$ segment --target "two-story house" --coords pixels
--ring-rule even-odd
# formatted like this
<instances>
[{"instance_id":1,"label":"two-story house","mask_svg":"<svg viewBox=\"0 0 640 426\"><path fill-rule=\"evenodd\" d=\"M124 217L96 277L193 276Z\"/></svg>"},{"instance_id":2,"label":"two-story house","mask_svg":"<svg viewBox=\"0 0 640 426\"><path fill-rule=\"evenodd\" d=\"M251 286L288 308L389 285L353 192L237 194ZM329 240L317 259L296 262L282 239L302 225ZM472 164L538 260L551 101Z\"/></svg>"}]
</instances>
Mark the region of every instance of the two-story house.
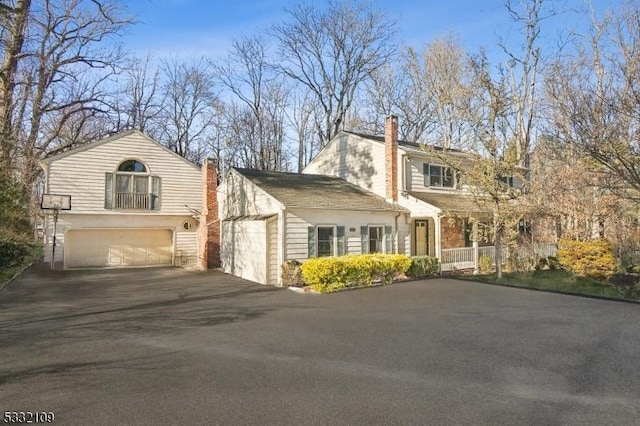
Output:
<instances>
[{"instance_id":1,"label":"two-story house","mask_svg":"<svg viewBox=\"0 0 640 426\"><path fill-rule=\"evenodd\" d=\"M138 131L130 130L44 159L40 164L45 172L44 193L71 196L71 209L58 212L55 259L51 258L53 251L53 217L49 213L45 219L45 259L57 269L171 265L202 269L207 255L207 222L211 222L205 204L207 179L211 190L215 191L215 169L202 168L184 159Z\"/></svg>"},{"instance_id":2,"label":"two-story house","mask_svg":"<svg viewBox=\"0 0 640 426\"><path fill-rule=\"evenodd\" d=\"M480 209L452 165L463 169L472 165L473 157L466 153L451 149L443 153L440 148L432 147L428 149L417 143L398 140L398 119L394 116L387 116L385 124L385 136L381 137L345 131L339 132L302 172L336 176L386 198L390 202L409 210L407 227L409 232L404 235L405 241L399 245L407 255L429 255L442 258L442 250L471 246L472 223L488 223L491 219L490 213ZM447 161L442 160L446 154Z\"/></svg>"},{"instance_id":3,"label":"two-story house","mask_svg":"<svg viewBox=\"0 0 640 426\"><path fill-rule=\"evenodd\" d=\"M379 252L437 256L442 259L443 250L471 246L471 223L490 222L490 214L480 209L451 166L442 161L440 156L417 144L398 140L398 122L395 116L386 119L385 136L381 137L342 131L326 145L302 173L269 172L247 169L230 169L218 189L219 217L222 223L221 240L222 268L226 272L265 284L281 284L280 266L290 260L303 261L312 257ZM446 154L454 157L459 167L469 166L474 158L460 151L449 150Z\"/></svg>"}]
</instances>

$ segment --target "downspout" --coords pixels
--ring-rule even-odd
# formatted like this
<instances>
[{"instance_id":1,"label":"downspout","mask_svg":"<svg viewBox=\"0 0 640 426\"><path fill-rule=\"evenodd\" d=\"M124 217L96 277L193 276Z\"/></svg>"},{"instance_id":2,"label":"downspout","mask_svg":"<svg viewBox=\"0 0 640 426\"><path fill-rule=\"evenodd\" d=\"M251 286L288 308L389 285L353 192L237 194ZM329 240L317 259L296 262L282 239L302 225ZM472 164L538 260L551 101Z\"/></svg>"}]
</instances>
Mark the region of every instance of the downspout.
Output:
<instances>
[{"instance_id":1,"label":"downspout","mask_svg":"<svg viewBox=\"0 0 640 426\"><path fill-rule=\"evenodd\" d=\"M435 228L435 255L438 260L439 270L441 267L441 222L442 212L436 213Z\"/></svg>"},{"instance_id":2,"label":"downspout","mask_svg":"<svg viewBox=\"0 0 640 426\"><path fill-rule=\"evenodd\" d=\"M407 154L402 154L402 162L401 160L402 168L401 193L405 196L408 191L408 187L407 182L408 178L407 173L407 168L408 158Z\"/></svg>"},{"instance_id":3,"label":"downspout","mask_svg":"<svg viewBox=\"0 0 640 426\"><path fill-rule=\"evenodd\" d=\"M402 212L398 212L394 218L395 231L394 234L394 243L395 245L394 254L398 254L399 253L398 249L399 249L398 227L398 219Z\"/></svg>"}]
</instances>

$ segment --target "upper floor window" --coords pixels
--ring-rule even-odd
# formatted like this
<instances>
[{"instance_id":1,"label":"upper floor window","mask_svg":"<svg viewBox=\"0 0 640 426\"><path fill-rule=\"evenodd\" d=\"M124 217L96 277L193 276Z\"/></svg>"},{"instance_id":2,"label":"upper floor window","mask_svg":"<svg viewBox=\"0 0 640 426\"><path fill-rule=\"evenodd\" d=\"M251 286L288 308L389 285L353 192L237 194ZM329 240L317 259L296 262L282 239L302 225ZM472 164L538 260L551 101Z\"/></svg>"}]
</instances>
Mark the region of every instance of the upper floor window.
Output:
<instances>
[{"instance_id":1,"label":"upper floor window","mask_svg":"<svg viewBox=\"0 0 640 426\"><path fill-rule=\"evenodd\" d=\"M144 164L137 160L127 160L123 162L118 166L118 172L128 172L143 173L147 173L147 169Z\"/></svg>"},{"instance_id":2,"label":"upper floor window","mask_svg":"<svg viewBox=\"0 0 640 426\"><path fill-rule=\"evenodd\" d=\"M499 180L506 185L511 188L514 188L515 186L515 181L513 176L501 176L500 175Z\"/></svg>"},{"instance_id":3,"label":"upper floor window","mask_svg":"<svg viewBox=\"0 0 640 426\"><path fill-rule=\"evenodd\" d=\"M145 164L138 160L131 159L121 162L114 173L107 172L105 179L105 208L110 209L137 210L159 210L160 202L160 187L161 181L159 177L150 174Z\"/></svg>"},{"instance_id":4,"label":"upper floor window","mask_svg":"<svg viewBox=\"0 0 640 426\"><path fill-rule=\"evenodd\" d=\"M430 187L455 188L455 175L451 167L435 164L424 163L423 166L424 181L425 187Z\"/></svg>"}]
</instances>

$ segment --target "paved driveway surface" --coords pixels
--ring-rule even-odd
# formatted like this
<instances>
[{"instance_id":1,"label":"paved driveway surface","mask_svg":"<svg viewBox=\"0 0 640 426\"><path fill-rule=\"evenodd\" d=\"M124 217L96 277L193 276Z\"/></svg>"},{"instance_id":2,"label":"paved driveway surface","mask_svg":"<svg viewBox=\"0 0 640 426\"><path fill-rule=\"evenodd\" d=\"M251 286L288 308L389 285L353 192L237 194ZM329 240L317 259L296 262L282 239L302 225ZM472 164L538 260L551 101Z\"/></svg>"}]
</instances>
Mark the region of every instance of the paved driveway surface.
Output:
<instances>
[{"instance_id":1,"label":"paved driveway surface","mask_svg":"<svg viewBox=\"0 0 640 426\"><path fill-rule=\"evenodd\" d=\"M151 269L47 273L45 265L37 265L0 292L0 410L54 411L57 424L520 424L640 424L640 306L628 304L439 279L319 296L260 286L216 272L193 273L175 269Z\"/></svg>"}]
</instances>

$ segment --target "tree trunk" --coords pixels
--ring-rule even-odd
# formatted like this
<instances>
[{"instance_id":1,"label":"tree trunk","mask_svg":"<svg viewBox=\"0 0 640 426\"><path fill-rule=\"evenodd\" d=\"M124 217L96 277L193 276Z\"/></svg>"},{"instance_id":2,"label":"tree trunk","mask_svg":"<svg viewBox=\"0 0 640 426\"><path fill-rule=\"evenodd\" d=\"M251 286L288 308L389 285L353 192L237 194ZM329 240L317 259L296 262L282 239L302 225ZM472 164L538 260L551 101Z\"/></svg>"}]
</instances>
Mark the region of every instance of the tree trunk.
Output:
<instances>
[{"instance_id":1,"label":"tree trunk","mask_svg":"<svg viewBox=\"0 0 640 426\"><path fill-rule=\"evenodd\" d=\"M4 11L8 14L7 19L10 23L8 27L8 39L0 68L0 142L1 146L0 155L0 172L8 174L10 173L12 153L14 146L14 133L12 128L13 96L13 92L15 88L15 78L18 67L18 60L24 44L24 37L26 25L31 3L31 0L17 0L15 8Z\"/></svg>"},{"instance_id":2,"label":"tree trunk","mask_svg":"<svg viewBox=\"0 0 640 426\"><path fill-rule=\"evenodd\" d=\"M495 257L496 275L498 279L502 279L502 225L500 221L497 217L494 217L495 222L494 227L494 237Z\"/></svg>"}]
</instances>

